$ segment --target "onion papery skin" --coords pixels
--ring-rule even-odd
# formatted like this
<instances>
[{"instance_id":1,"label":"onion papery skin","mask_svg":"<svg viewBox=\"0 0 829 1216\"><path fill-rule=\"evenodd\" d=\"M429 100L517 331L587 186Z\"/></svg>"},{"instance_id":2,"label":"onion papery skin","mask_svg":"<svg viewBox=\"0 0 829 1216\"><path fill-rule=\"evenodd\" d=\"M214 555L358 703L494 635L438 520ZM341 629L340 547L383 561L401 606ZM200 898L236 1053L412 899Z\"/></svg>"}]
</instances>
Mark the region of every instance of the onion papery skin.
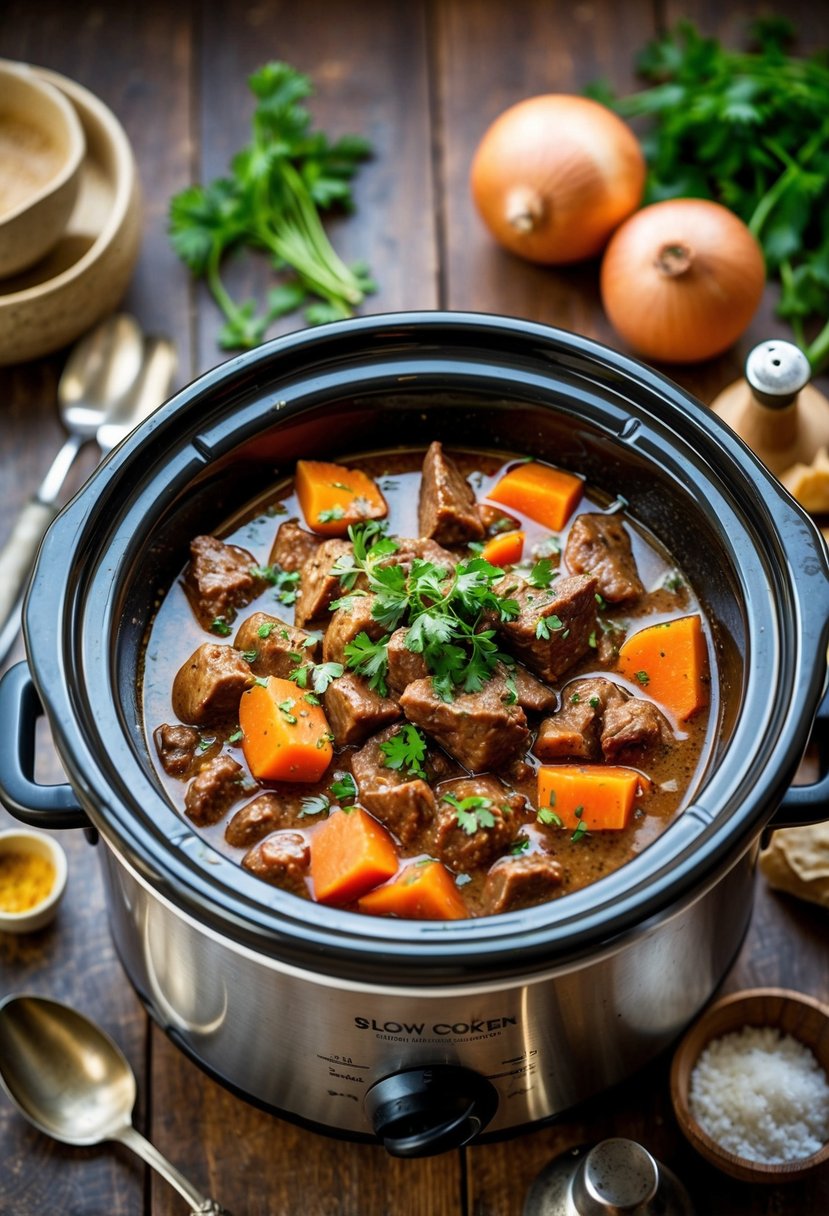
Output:
<instances>
[{"instance_id":1,"label":"onion papery skin","mask_svg":"<svg viewBox=\"0 0 829 1216\"><path fill-rule=\"evenodd\" d=\"M671 199L646 207L629 218L611 238L602 261L600 279L602 303L612 327L636 354L663 363L695 363L721 354L743 335L758 308L765 285L765 267L762 249L741 219L719 203L697 199Z\"/></svg>"},{"instance_id":2,"label":"onion papery skin","mask_svg":"<svg viewBox=\"0 0 829 1216\"><path fill-rule=\"evenodd\" d=\"M567 94L548 94L527 99L505 110L486 131L473 158L469 183L477 209L495 240L516 255L539 264L568 264L600 254L612 232L641 202L646 172L645 161L637 140L625 123L606 107L589 99Z\"/></svg>"}]
</instances>

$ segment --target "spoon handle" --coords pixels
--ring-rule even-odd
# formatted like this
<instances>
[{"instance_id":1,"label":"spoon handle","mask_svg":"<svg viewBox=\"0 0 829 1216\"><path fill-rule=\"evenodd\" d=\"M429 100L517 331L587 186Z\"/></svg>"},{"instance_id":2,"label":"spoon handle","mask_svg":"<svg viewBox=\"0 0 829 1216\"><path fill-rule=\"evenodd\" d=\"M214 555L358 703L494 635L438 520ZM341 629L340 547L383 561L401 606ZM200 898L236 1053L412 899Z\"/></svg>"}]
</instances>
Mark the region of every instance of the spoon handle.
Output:
<instances>
[{"instance_id":1,"label":"spoon handle","mask_svg":"<svg viewBox=\"0 0 829 1216\"><path fill-rule=\"evenodd\" d=\"M214 1201L201 1195L189 1182L160 1152L157 1148L144 1137L130 1124L112 1133L112 1138L127 1146L163 1177L187 1201L191 1208L191 1216L232 1216Z\"/></svg>"},{"instance_id":2,"label":"spoon handle","mask_svg":"<svg viewBox=\"0 0 829 1216\"><path fill-rule=\"evenodd\" d=\"M11 534L0 552L0 644L0 663L17 635L17 627L9 623L8 631L3 628L15 614L15 609L32 568L41 540L58 512L57 498L69 469L85 440L77 434L68 437L55 458L36 495L25 504L18 515Z\"/></svg>"}]
</instances>

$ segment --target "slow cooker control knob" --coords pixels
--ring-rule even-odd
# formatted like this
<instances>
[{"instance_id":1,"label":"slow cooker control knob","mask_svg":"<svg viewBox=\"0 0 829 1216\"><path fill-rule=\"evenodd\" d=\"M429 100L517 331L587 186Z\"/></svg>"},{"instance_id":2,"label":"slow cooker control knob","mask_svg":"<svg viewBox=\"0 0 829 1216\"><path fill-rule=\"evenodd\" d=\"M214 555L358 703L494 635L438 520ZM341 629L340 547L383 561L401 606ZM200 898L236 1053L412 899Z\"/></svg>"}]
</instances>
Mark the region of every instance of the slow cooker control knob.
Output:
<instances>
[{"instance_id":1,"label":"slow cooker control knob","mask_svg":"<svg viewBox=\"0 0 829 1216\"><path fill-rule=\"evenodd\" d=\"M423 1157L443 1152L467 1143L482 1131L494 1115L498 1102L497 1091L482 1075L452 1064L407 1069L386 1077L372 1086L366 1094L365 1107L375 1133L391 1155L399 1157Z\"/></svg>"}]
</instances>

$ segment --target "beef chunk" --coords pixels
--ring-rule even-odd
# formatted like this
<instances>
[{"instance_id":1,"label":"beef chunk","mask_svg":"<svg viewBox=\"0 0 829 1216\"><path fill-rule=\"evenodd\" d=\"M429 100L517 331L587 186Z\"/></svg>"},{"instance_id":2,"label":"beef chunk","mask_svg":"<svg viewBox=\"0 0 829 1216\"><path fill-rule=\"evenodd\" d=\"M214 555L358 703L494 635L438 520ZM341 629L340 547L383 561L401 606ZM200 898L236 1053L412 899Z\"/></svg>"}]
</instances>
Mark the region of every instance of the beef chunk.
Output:
<instances>
[{"instance_id":1,"label":"beef chunk","mask_svg":"<svg viewBox=\"0 0 829 1216\"><path fill-rule=\"evenodd\" d=\"M169 775L181 778L189 776L197 757L197 751L200 741L200 733L191 726L163 724L154 731L154 739L161 764L164 769Z\"/></svg>"},{"instance_id":2,"label":"beef chunk","mask_svg":"<svg viewBox=\"0 0 829 1216\"><path fill-rule=\"evenodd\" d=\"M359 633L365 632L374 642L386 635L386 629L372 615L372 608L375 602L375 596L369 594L352 597L347 603L332 613L323 638L323 661L345 663L345 646L355 639Z\"/></svg>"},{"instance_id":3,"label":"beef chunk","mask_svg":"<svg viewBox=\"0 0 829 1216\"><path fill-rule=\"evenodd\" d=\"M339 579L330 572L338 558L351 551L351 546L348 542L335 538L322 542L317 549L302 566L299 583L299 591L295 606L295 623L300 627L324 616L330 604L340 593Z\"/></svg>"},{"instance_id":4,"label":"beef chunk","mask_svg":"<svg viewBox=\"0 0 829 1216\"><path fill-rule=\"evenodd\" d=\"M243 795L243 767L225 752L206 763L189 784L185 797L185 806L188 817L199 826L211 825L221 819L231 805Z\"/></svg>"},{"instance_id":5,"label":"beef chunk","mask_svg":"<svg viewBox=\"0 0 829 1216\"><path fill-rule=\"evenodd\" d=\"M301 812L301 796L295 791L283 791L262 793L233 814L225 830L225 839L232 847L248 847L271 833L280 829L295 827Z\"/></svg>"},{"instance_id":6,"label":"beef chunk","mask_svg":"<svg viewBox=\"0 0 829 1216\"><path fill-rule=\"evenodd\" d=\"M564 691L561 710L541 723L534 748L535 754L544 761L567 758L588 760L615 759L624 751L634 748L647 749L672 738L668 723L655 705L633 696L625 689L611 681L597 677L572 682Z\"/></svg>"},{"instance_id":7,"label":"beef chunk","mask_svg":"<svg viewBox=\"0 0 829 1216\"><path fill-rule=\"evenodd\" d=\"M555 707L557 700L555 691L546 684L534 677L527 669L519 664L510 669L519 704L525 711L536 713L543 713L548 712Z\"/></svg>"},{"instance_id":8,"label":"beef chunk","mask_svg":"<svg viewBox=\"0 0 829 1216\"><path fill-rule=\"evenodd\" d=\"M438 810L434 831L434 849L446 866L455 872L468 872L480 866L488 864L504 850L514 838L518 827L518 815L526 803L523 796L507 789L500 781L491 776L465 777L442 784L437 792ZM462 805L465 799L481 799L482 803L475 803L468 808L468 816L451 802L445 800L447 795ZM481 822L472 818L476 810L488 812L494 823L487 825L488 816Z\"/></svg>"},{"instance_id":9,"label":"beef chunk","mask_svg":"<svg viewBox=\"0 0 829 1216\"><path fill-rule=\"evenodd\" d=\"M237 609L245 605L262 593L266 586L266 580L251 573L257 563L252 554L239 546L227 544L210 535L201 535L193 539L190 546L190 560L184 574L184 589L195 614L203 628L209 629L216 619L228 624L235 619Z\"/></svg>"},{"instance_id":10,"label":"beef chunk","mask_svg":"<svg viewBox=\"0 0 829 1216\"><path fill-rule=\"evenodd\" d=\"M404 845L412 844L425 828L431 824L435 814L435 798L432 790L423 778L387 767L381 745L397 733L397 727L391 726L373 737L352 757L352 772L358 786L360 803L391 830Z\"/></svg>"},{"instance_id":11,"label":"beef chunk","mask_svg":"<svg viewBox=\"0 0 829 1216\"><path fill-rule=\"evenodd\" d=\"M303 836L296 832L282 831L270 836L256 844L247 852L242 860L242 865L260 879L289 892L307 898L309 894L305 879L309 869L310 849Z\"/></svg>"},{"instance_id":12,"label":"beef chunk","mask_svg":"<svg viewBox=\"0 0 829 1216\"><path fill-rule=\"evenodd\" d=\"M597 658L600 664L609 668L613 668L617 665L620 648L625 639L626 633L625 627L619 623L615 622L600 628L597 635L598 644L597 649Z\"/></svg>"},{"instance_id":13,"label":"beef chunk","mask_svg":"<svg viewBox=\"0 0 829 1216\"><path fill-rule=\"evenodd\" d=\"M370 688L366 680L350 672L346 672L343 676L331 681L323 697L325 712L338 747L362 743L368 736L398 719L401 711L395 701L382 696Z\"/></svg>"},{"instance_id":14,"label":"beef chunk","mask_svg":"<svg viewBox=\"0 0 829 1216\"><path fill-rule=\"evenodd\" d=\"M625 695L620 701L609 704L605 712L601 740L602 753L607 760L615 760L624 752L649 750L661 744L670 743L674 737L668 722L655 704L638 697Z\"/></svg>"},{"instance_id":15,"label":"beef chunk","mask_svg":"<svg viewBox=\"0 0 829 1216\"><path fill-rule=\"evenodd\" d=\"M520 526L519 521L500 508L490 503L482 502L477 504L477 512L487 535L498 535L502 533L517 530Z\"/></svg>"},{"instance_id":16,"label":"beef chunk","mask_svg":"<svg viewBox=\"0 0 829 1216\"><path fill-rule=\"evenodd\" d=\"M572 573L591 574L596 577L600 594L611 604L632 600L644 593L644 587L639 577L632 551L629 534L616 514L584 513L577 516L571 527L565 550L565 560Z\"/></svg>"},{"instance_id":17,"label":"beef chunk","mask_svg":"<svg viewBox=\"0 0 829 1216\"><path fill-rule=\"evenodd\" d=\"M286 571L293 573L300 571L305 562L314 555L322 542L322 538L302 528L296 519L290 519L283 522L278 528L269 557L269 564L277 566Z\"/></svg>"},{"instance_id":18,"label":"beef chunk","mask_svg":"<svg viewBox=\"0 0 829 1216\"><path fill-rule=\"evenodd\" d=\"M551 857L540 853L516 857L505 857L495 862L487 874L483 891L483 902L487 914L498 914L548 901L562 882L563 872L560 863Z\"/></svg>"},{"instance_id":19,"label":"beef chunk","mask_svg":"<svg viewBox=\"0 0 829 1216\"><path fill-rule=\"evenodd\" d=\"M503 637L509 649L544 681L555 682L597 642L596 597L598 586L595 578L583 574L556 579L548 590L534 588L511 575L496 585L496 592L519 603L519 614L511 620L497 622L496 627Z\"/></svg>"},{"instance_id":20,"label":"beef chunk","mask_svg":"<svg viewBox=\"0 0 829 1216\"><path fill-rule=\"evenodd\" d=\"M432 538L441 544L460 545L472 540L481 540L484 535L484 526L479 516L474 492L454 461L444 454L441 443L435 440L427 451L423 466L420 492L418 520L421 537Z\"/></svg>"},{"instance_id":21,"label":"beef chunk","mask_svg":"<svg viewBox=\"0 0 829 1216\"><path fill-rule=\"evenodd\" d=\"M304 661L312 661L318 657L319 643L305 631L290 625L278 618L262 612L255 612L240 625L234 640L234 648L248 656L246 660L254 674L259 677L274 676L287 679Z\"/></svg>"},{"instance_id":22,"label":"beef chunk","mask_svg":"<svg viewBox=\"0 0 829 1216\"><path fill-rule=\"evenodd\" d=\"M403 692L408 685L416 680L425 679L429 673L423 655L410 651L405 644L405 638L408 630L404 627L394 631L390 637L387 649L388 664L387 681L390 688L397 693Z\"/></svg>"},{"instance_id":23,"label":"beef chunk","mask_svg":"<svg viewBox=\"0 0 829 1216\"><path fill-rule=\"evenodd\" d=\"M478 693L456 695L452 702L444 702L434 691L431 679L421 679L410 684L400 698L400 706L408 719L432 737L470 771L477 772L505 767L525 749L529 738L526 716L519 703L509 704L510 693L502 676L494 675Z\"/></svg>"},{"instance_id":24,"label":"beef chunk","mask_svg":"<svg viewBox=\"0 0 829 1216\"><path fill-rule=\"evenodd\" d=\"M176 674L172 690L172 705L177 717L186 723L201 725L220 722L236 715L242 693L252 685L254 677L250 667L239 651L228 645L205 643L198 648Z\"/></svg>"}]
</instances>

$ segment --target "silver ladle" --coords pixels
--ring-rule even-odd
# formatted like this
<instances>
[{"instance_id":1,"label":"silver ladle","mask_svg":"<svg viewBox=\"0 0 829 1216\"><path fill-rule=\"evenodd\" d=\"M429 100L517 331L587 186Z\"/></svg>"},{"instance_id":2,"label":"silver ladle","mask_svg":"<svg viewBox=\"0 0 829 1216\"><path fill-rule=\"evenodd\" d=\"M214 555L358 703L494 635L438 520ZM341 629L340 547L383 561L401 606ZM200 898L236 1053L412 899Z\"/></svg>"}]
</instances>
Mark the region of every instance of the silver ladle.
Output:
<instances>
[{"instance_id":1,"label":"silver ladle","mask_svg":"<svg viewBox=\"0 0 829 1216\"><path fill-rule=\"evenodd\" d=\"M135 1077L125 1056L108 1035L79 1012L50 999L31 995L15 995L0 1002L0 1082L13 1103L36 1128L55 1139L74 1146L88 1146L115 1140L131 1149L178 1191L191 1207L191 1216L231 1216L216 1201L202 1196L155 1147L133 1128L131 1117L137 1094Z\"/></svg>"}]
</instances>

